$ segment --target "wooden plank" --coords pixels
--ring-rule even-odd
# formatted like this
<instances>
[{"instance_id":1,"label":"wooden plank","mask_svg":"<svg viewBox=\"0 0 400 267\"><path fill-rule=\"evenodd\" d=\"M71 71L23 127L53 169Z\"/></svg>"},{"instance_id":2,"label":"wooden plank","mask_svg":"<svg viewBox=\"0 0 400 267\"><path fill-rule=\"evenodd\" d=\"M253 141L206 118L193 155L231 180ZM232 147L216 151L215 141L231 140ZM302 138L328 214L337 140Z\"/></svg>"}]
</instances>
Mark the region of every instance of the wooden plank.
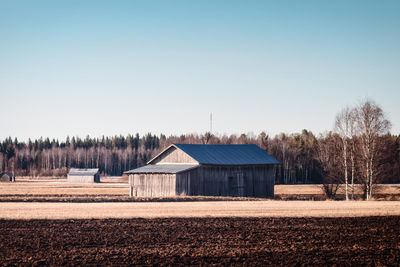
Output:
<instances>
[{"instance_id":1,"label":"wooden plank","mask_svg":"<svg viewBox=\"0 0 400 267\"><path fill-rule=\"evenodd\" d=\"M153 161L152 164L180 164L185 163L198 164L198 162L181 150L174 147L172 147L166 151Z\"/></svg>"}]
</instances>

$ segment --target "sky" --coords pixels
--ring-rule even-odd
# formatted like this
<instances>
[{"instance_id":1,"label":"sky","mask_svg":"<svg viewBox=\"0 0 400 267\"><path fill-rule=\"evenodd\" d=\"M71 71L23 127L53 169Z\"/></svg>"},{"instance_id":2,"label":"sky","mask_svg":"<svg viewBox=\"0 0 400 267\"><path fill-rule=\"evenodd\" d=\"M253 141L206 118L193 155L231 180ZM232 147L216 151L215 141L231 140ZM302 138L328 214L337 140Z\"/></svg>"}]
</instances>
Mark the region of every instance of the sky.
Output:
<instances>
[{"instance_id":1,"label":"sky","mask_svg":"<svg viewBox=\"0 0 400 267\"><path fill-rule=\"evenodd\" d=\"M332 130L335 115L347 105L354 106L369 98L380 105L391 122L393 134L400 134L400 0L370 1L366 0L310 1L236 1L208 0L194 1L126 1L76 0L44 1L0 0L0 140L9 136L24 140L41 136L62 139L68 136L103 136L152 133L169 135L195 133L201 134L210 130L210 112L213 114L213 131L216 135L266 132L272 136L281 132L292 133L307 129L317 134Z\"/></svg>"}]
</instances>

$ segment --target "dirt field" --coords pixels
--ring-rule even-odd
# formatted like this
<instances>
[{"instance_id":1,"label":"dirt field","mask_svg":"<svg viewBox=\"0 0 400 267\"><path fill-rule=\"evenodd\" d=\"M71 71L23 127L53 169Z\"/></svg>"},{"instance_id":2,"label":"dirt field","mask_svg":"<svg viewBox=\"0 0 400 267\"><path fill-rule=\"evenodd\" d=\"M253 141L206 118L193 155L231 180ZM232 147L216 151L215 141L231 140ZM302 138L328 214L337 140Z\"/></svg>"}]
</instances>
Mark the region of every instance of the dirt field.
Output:
<instances>
[{"instance_id":1,"label":"dirt field","mask_svg":"<svg viewBox=\"0 0 400 267\"><path fill-rule=\"evenodd\" d=\"M34 220L28 221L0 220L0 265L54 265L124 265L202 265L209 264L228 265L236 264L245 265L279 265L283 266L304 265L320 266L327 265L346 266L351 265L398 266L400 262L400 217L363 217L359 218L297 218L203 218L91 220Z\"/></svg>"},{"instance_id":2,"label":"dirt field","mask_svg":"<svg viewBox=\"0 0 400 267\"><path fill-rule=\"evenodd\" d=\"M54 203L50 202L3 202L0 206L0 218L5 219L77 219L104 218L160 218L183 217L349 217L372 216L387 216L400 215L400 202L395 201L283 201L269 200L271 201L200 201L170 202L134 202L120 203L116 202L100 203L66 203L58 202Z\"/></svg>"}]
</instances>

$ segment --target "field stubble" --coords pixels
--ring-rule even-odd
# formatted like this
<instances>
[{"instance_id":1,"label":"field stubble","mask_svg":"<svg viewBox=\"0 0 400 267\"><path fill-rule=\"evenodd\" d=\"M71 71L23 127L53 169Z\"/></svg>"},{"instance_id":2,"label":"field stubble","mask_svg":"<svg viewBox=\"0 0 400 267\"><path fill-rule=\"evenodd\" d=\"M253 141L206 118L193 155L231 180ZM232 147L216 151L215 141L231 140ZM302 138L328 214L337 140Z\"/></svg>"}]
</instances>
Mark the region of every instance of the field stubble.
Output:
<instances>
[{"instance_id":1,"label":"field stubble","mask_svg":"<svg viewBox=\"0 0 400 267\"><path fill-rule=\"evenodd\" d=\"M350 217L373 216L400 216L400 202L394 201L299 201L279 201L272 200L268 201L208 201L164 202L139 202L117 203L113 202L105 203L78 203L24 202L3 202L0 206L0 218L5 219L72 219L76 218L80 219L101 218L155 218L188 217Z\"/></svg>"}]
</instances>

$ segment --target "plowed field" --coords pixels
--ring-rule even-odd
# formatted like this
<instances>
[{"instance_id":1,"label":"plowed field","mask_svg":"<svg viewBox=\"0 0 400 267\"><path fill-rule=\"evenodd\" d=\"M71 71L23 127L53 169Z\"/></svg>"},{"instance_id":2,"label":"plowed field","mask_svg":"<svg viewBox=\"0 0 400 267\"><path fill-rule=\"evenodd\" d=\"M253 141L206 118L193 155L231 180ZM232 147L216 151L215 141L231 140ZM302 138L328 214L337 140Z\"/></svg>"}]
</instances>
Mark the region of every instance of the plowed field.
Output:
<instances>
[{"instance_id":1,"label":"plowed field","mask_svg":"<svg viewBox=\"0 0 400 267\"><path fill-rule=\"evenodd\" d=\"M0 265L106 265L157 264L165 265L210 264L284 265L336 265L340 266L351 265L392 265L397 266L400 262L400 216L384 217L332 218L180 218L144 219L20 220L0 220Z\"/></svg>"}]
</instances>

